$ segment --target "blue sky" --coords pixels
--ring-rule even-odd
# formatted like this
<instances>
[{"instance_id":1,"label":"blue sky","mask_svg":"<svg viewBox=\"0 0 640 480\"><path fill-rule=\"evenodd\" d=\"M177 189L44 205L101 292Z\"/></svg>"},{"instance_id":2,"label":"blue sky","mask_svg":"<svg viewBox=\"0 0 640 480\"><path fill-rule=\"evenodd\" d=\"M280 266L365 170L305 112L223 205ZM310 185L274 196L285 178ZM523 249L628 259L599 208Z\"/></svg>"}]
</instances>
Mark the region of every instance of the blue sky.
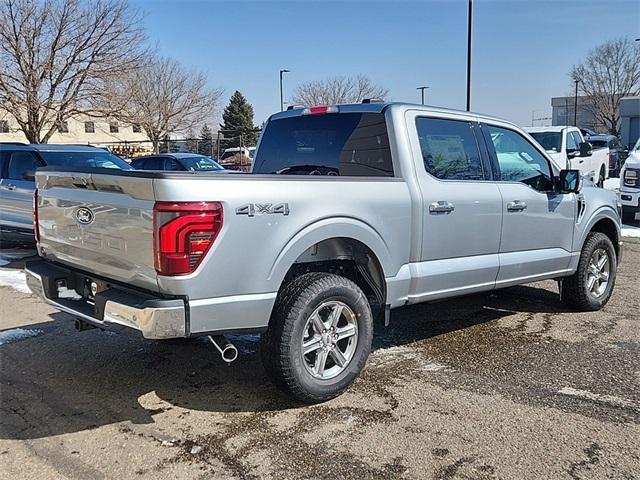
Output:
<instances>
[{"instance_id":1,"label":"blue sky","mask_svg":"<svg viewBox=\"0 0 640 480\"><path fill-rule=\"evenodd\" d=\"M211 86L225 89L224 105L235 90L240 90L254 106L257 124L279 109L278 69L285 68L292 70L285 77L285 102L298 83L333 76L364 74L388 89L390 100L420 102L417 86L428 85L427 104L453 108L465 108L466 44L466 0L372 2L368 1L190 1L138 0L135 4L143 11L149 38L162 55L174 57L187 66L202 69L209 77ZM592 47L607 40L627 36L633 39L640 37L640 2L634 0L608 1L475 0L472 110L506 118L522 125L530 125L533 109L538 118L550 113L550 98L570 93L568 73L572 65L580 62Z\"/></svg>"}]
</instances>

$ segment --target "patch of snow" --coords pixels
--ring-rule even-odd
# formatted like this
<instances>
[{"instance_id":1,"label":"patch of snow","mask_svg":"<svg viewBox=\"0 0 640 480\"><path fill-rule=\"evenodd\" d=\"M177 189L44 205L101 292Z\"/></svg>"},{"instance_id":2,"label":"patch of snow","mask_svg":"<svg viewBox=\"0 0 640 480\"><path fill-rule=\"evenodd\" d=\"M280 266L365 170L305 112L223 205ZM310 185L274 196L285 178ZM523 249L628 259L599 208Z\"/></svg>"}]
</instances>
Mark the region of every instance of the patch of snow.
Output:
<instances>
[{"instance_id":1,"label":"patch of snow","mask_svg":"<svg viewBox=\"0 0 640 480\"><path fill-rule=\"evenodd\" d=\"M31 292L26 283L26 277L24 272L20 270L6 269L0 268L0 286L4 286L12 288L17 291L24 293L31 293Z\"/></svg>"},{"instance_id":2,"label":"patch of snow","mask_svg":"<svg viewBox=\"0 0 640 480\"><path fill-rule=\"evenodd\" d=\"M62 287L58 287L58 297L61 298L66 298L74 300L78 300L82 299L82 296L77 293L74 289L68 289L67 287L61 286Z\"/></svg>"},{"instance_id":3,"label":"patch of snow","mask_svg":"<svg viewBox=\"0 0 640 480\"><path fill-rule=\"evenodd\" d=\"M191 447L190 453L193 455L195 455L199 453L203 450L203 447L198 445Z\"/></svg>"},{"instance_id":4,"label":"patch of snow","mask_svg":"<svg viewBox=\"0 0 640 480\"><path fill-rule=\"evenodd\" d=\"M621 233L623 237L627 237L640 238L640 227L635 227L627 225L623 225Z\"/></svg>"},{"instance_id":5,"label":"patch of snow","mask_svg":"<svg viewBox=\"0 0 640 480\"><path fill-rule=\"evenodd\" d=\"M618 178L609 178L605 180L604 184L604 188L611 190L617 191L619 188L620 183L620 179Z\"/></svg>"},{"instance_id":6,"label":"patch of snow","mask_svg":"<svg viewBox=\"0 0 640 480\"><path fill-rule=\"evenodd\" d=\"M8 344L12 343L28 338L37 336L43 333L43 331L39 329L28 329L16 328L11 330L0 331L0 345Z\"/></svg>"},{"instance_id":7,"label":"patch of snow","mask_svg":"<svg viewBox=\"0 0 640 480\"><path fill-rule=\"evenodd\" d=\"M436 362L428 361L422 365L422 369L426 371L433 372L439 371L447 369L447 366Z\"/></svg>"},{"instance_id":8,"label":"patch of snow","mask_svg":"<svg viewBox=\"0 0 640 480\"><path fill-rule=\"evenodd\" d=\"M627 408L640 411L640 403L635 401L606 394L599 394L583 390L575 389L571 387L564 387L557 392L562 395L569 396L591 401L605 404L617 407Z\"/></svg>"}]
</instances>

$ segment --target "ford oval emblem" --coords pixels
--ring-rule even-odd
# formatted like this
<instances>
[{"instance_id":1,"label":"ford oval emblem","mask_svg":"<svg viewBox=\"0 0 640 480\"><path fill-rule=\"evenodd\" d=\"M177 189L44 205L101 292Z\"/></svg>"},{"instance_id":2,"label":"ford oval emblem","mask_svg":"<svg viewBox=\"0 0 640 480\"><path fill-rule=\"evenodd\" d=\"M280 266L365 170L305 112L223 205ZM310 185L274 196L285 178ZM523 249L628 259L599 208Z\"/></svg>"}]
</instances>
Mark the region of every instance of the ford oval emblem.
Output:
<instances>
[{"instance_id":1,"label":"ford oval emblem","mask_svg":"<svg viewBox=\"0 0 640 480\"><path fill-rule=\"evenodd\" d=\"M77 222L84 225L87 225L92 223L94 219L94 214L92 210L85 207L81 207L76 210L75 215Z\"/></svg>"}]
</instances>

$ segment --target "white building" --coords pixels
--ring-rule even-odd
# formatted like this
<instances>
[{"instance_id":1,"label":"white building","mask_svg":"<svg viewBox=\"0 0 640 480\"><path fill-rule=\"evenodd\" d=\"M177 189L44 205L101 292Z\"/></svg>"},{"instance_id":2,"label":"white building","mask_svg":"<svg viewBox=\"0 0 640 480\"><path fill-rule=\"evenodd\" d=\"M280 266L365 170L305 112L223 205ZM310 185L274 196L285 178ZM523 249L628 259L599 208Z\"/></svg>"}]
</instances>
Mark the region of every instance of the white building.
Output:
<instances>
[{"instance_id":1,"label":"white building","mask_svg":"<svg viewBox=\"0 0 640 480\"><path fill-rule=\"evenodd\" d=\"M81 115L70 119L58 125L55 132L47 143L56 144L87 144L111 147L114 152L128 157L151 153L153 149L152 145L147 136L139 125L128 125L102 118L96 118L85 115ZM27 142L26 137L13 117L0 109L0 142Z\"/></svg>"}]
</instances>

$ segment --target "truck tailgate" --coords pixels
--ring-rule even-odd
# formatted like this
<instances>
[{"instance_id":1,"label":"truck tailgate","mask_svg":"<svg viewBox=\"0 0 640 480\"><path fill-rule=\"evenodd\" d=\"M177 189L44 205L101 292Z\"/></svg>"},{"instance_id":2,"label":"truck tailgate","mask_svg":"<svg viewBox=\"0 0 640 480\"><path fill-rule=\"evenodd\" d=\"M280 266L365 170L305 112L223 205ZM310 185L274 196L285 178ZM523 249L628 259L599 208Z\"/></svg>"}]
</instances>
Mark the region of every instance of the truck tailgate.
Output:
<instances>
[{"instance_id":1,"label":"truck tailgate","mask_svg":"<svg viewBox=\"0 0 640 480\"><path fill-rule=\"evenodd\" d=\"M135 175L110 174L102 169L72 172L53 171L45 169L37 172L37 210L40 240L39 245L42 256L107 278L154 291L158 288L153 256L153 212L154 200L153 179Z\"/></svg>"}]
</instances>

